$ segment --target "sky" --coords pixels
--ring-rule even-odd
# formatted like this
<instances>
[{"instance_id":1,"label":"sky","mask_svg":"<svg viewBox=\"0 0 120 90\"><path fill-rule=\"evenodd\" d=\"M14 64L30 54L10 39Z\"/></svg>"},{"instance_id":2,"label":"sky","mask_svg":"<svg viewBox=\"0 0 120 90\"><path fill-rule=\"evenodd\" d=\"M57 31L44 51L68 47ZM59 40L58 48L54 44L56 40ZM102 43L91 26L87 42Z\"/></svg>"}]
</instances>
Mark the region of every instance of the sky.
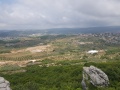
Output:
<instances>
[{"instance_id":1,"label":"sky","mask_svg":"<svg viewBox=\"0 0 120 90\"><path fill-rule=\"evenodd\" d=\"M120 0L0 0L0 30L5 29L39 29L58 28L71 28L86 27L90 27L109 26L120 26Z\"/></svg>"}]
</instances>

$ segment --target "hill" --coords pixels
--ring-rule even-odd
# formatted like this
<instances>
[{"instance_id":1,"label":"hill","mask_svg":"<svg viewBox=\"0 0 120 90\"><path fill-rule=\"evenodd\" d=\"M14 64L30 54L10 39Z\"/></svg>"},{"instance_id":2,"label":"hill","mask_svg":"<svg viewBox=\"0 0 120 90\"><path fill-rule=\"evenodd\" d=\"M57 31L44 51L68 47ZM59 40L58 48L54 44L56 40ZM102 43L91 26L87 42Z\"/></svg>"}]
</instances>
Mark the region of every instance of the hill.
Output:
<instances>
[{"instance_id":1,"label":"hill","mask_svg":"<svg viewBox=\"0 0 120 90\"><path fill-rule=\"evenodd\" d=\"M35 34L43 34L41 35L46 34L78 34L85 33L83 34L94 33L101 33L110 32L114 32L115 33L120 32L120 26L108 26L104 27L95 27L81 28L55 28L47 29L33 30L35 29L27 30L0 30L0 37L10 37L23 36Z\"/></svg>"}]
</instances>

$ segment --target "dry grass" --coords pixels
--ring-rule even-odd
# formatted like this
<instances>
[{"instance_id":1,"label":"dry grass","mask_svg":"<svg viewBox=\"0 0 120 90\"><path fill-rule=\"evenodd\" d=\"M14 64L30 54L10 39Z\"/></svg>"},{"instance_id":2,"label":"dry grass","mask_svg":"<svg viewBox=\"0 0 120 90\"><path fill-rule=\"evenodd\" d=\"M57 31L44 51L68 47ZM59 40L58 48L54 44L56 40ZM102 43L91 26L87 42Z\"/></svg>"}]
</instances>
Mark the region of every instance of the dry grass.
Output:
<instances>
[{"instance_id":1,"label":"dry grass","mask_svg":"<svg viewBox=\"0 0 120 90\"><path fill-rule=\"evenodd\" d=\"M21 67L26 66L26 64L30 61L0 61L0 66L9 65L17 65Z\"/></svg>"}]
</instances>

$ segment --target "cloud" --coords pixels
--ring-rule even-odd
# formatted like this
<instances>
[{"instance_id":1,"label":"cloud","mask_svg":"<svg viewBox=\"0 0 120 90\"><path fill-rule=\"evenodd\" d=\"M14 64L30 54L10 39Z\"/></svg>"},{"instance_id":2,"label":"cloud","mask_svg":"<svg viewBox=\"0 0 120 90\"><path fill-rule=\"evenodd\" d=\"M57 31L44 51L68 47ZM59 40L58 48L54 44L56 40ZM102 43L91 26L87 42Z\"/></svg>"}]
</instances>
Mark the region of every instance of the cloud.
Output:
<instances>
[{"instance_id":1,"label":"cloud","mask_svg":"<svg viewBox=\"0 0 120 90\"><path fill-rule=\"evenodd\" d=\"M120 16L120 1L118 0L12 0L14 1L8 0L1 0L0 3L0 29L39 29L46 28L65 27L83 27L100 26L104 26L111 25L115 26L116 25L120 25L120 20L119 22Z\"/></svg>"}]
</instances>

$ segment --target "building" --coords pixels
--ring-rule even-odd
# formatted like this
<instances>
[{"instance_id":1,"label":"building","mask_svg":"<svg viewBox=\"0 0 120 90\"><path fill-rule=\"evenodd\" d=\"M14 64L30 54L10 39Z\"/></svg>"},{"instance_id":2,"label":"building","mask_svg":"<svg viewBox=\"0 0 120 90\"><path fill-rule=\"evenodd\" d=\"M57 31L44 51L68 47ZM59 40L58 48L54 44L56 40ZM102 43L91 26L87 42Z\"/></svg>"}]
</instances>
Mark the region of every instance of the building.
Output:
<instances>
[{"instance_id":1,"label":"building","mask_svg":"<svg viewBox=\"0 0 120 90\"><path fill-rule=\"evenodd\" d=\"M96 50L91 50L86 53L92 54L95 54L99 52Z\"/></svg>"}]
</instances>

